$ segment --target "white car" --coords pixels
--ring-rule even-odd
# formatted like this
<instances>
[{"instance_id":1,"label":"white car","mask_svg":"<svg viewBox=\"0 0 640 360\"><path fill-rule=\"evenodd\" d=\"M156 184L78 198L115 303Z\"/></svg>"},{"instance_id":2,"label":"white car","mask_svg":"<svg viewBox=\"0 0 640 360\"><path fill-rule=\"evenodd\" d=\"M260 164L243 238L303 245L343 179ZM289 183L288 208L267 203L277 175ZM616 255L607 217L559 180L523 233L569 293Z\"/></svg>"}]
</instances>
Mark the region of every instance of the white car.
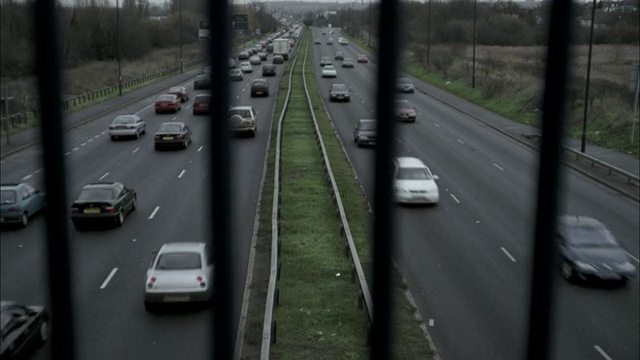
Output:
<instances>
[{"instance_id":1,"label":"white car","mask_svg":"<svg viewBox=\"0 0 640 360\"><path fill-rule=\"evenodd\" d=\"M241 62L240 64L240 68L243 73L248 73L253 72L253 69L251 63L247 62Z\"/></svg>"},{"instance_id":2,"label":"white car","mask_svg":"<svg viewBox=\"0 0 640 360\"><path fill-rule=\"evenodd\" d=\"M111 140L115 140L120 137L132 137L139 138L141 135L146 133L146 125L145 121L141 119L138 115L133 114L131 115L120 115L115 117L112 122L109 126L108 131Z\"/></svg>"},{"instance_id":3,"label":"white car","mask_svg":"<svg viewBox=\"0 0 640 360\"><path fill-rule=\"evenodd\" d=\"M337 77L337 71L334 65L327 65L323 67L322 72L322 77Z\"/></svg>"},{"instance_id":4,"label":"white car","mask_svg":"<svg viewBox=\"0 0 640 360\"><path fill-rule=\"evenodd\" d=\"M439 201L439 190L435 181L439 177L432 174L430 170L420 159L412 157L399 157L394 160L394 182L393 189L396 202L408 204L437 204Z\"/></svg>"},{"instance_id":5,"label":"white car","mask_svg":"<svg viewBox=\"0 0 640 360\"><path fill-rule=\"evenodd\" d=\"M155 305L170 303L207 302L212 299L214 290L214 276L213 253L206 243L196 243L183 242L179 243L165 243L154 256L146 275L144 304L147 310L153 310Z\"/></svg>"}]
</instances>

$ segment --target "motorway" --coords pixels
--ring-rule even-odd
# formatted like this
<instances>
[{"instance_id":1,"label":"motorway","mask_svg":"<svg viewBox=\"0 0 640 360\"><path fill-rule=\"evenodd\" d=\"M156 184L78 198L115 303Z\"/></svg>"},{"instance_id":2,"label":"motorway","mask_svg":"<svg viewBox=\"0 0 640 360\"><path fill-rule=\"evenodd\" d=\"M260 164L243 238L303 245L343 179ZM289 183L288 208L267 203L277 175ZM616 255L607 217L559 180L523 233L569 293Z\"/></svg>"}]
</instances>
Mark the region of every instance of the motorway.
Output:
<instances>
[{"instance_id":1,"label":"motorway","mask_svg":"<svg viewBox=\"0 0 640 360\"><path fill-rule=\"evenodd\" d=\"M122 228L78 232L69 223L72 257L71 267L78 359L207 359L212 309L192 309L176 313L148 313L143 306L143 299L146 270L152 258L152 251L159 249L163 243L181 241L209 241L211 231L207 195L213 174L209 173L209 116L193 116L191 107L195 94L206 90L193 91L193 78L181 82L190 90L190 98L177 114L155 114L153 105L156 97L169 88L158 88L157 92L112 113L66 132L67 207L86 183L98 181L118 181L137 191L137 209L127 217ZM232 183L236 185L232 194L232 229L236 291L232 296L238 306L228 310L238 319L261 181L278 80L285 68L284 64L277 67L277 77L270 79L270 97L251 98L249 85L252 78L261 77L261 66L254 66L253 74L245 74L244 81L231 83L231 105L253 105L257 112L257 136L253 138L232 138L231 145ZM3 229L0 247L1 298L27 304L45 304L47 300L45 244L45 218L37 215L25 229ZM40 146L32 146L2 160L2 183L27 181L42 189L43 179ZM187 150L154 151L153 135L161 122L182 120L193 130L193 142ZM136 113L146 121L148 133L137 140L111 141L106 129L115 115ZM35 354L34 359L50 359L50 349L46 345Z\"/></svg>"},{"instance_id":2,"label":"motorway","mask_svg":"<svg viewBox=\"0 0 640 360\"><path fill-rule=\"evenodd\" d=\"M523 359L526 350L533 233L535 218L538 152L453 109L461 100L455 99L447 105L417 90L415 94L400 94L399 98L409 99L418 110L417 123L397 123L397 155L419 157L439 176L440 204L432 208L398 207L396 215L396 259L442 358L446 360L485 359ZM554 359L639 359L638 277L623 288L603 288L571 285L558 276L552 354ZM341 68L340 61L334 61L338 70L337 79L322 78L316 70L316 81L329 113L368 198L373 200L374 182L374 149L357 147L353 141L353 128L358 119L375 117L375 82L377 71L376 63L358 64L352 69ZM561 212L595 217L605 223L633 258L634 265L638 268L639 204L572 171L566 171ZM314 58L318 65L321 56L334 57L336 51L343 51L346 57L356 58L362 51L352 44L343 47L337 43L338 34L323 34L316 27L312 38L322 40L322 45L315 45ZM344 83L350 87L351 103L331 103L328 99L328 89L332 83ZM414 79L418 88L429 89L428 85ZM328 37L333 37L334 45L325 45Z\"/></svg>"}]
</instances>

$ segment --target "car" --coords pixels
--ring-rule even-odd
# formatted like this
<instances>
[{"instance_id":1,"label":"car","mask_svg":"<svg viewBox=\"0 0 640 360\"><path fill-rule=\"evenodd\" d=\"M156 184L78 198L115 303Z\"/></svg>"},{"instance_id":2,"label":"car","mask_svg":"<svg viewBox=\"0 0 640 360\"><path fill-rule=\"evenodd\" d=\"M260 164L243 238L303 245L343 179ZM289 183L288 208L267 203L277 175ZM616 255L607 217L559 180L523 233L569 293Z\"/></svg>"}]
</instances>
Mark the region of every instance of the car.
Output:
<instances>
[{"instance_id":1,"label":"car","mask_svg":"<svg viewBox=\"0 0 640 360\"><path fill-rule=\"evenodd\" d=\"M377 120L373 119L360 119L356 124L354 130L354 141L357 145L359 147L367 145L375 145L377 141Z\"/></svg>"},{"instance_id":2,"label":"car","mask_svg":"<svg viewBox=\"0 0 640 360\"><path fill-rule=\"evenodd\" d=\"M46 207L46 197L45 193L40 191L30 184L22 182L20 183L7 183L0 185L0 224L16 224L22 228L26 227L30 219L35 215L43 211Z\"/></svg>"},{"instance_id":3,"label":"car","mask_svg":"<svg viewBox=\"0 0 640 360\"><path fill-rule=\"evenodd\" d=\"M158 97L154 105L156 114L168 112L178 112L181 108L181 102L180 97L174 94L163 94Z\"/></svg>"},{"instance_id":4,"label":"car","mask_svg":"<svg viewBox=\"0 0 640 360\"><path fill-rule=\"evenodd\" d=\"M253 70L252 66L250 62L243 62L241 63L240 64L240 68L243 73L252 73L253 71Z\"/></svg>"},{"instance_id":5,"label":"car","mask_svg":"<svg viewBox=\"0 0 640 360\"><path fill-rule=\"evenodd\" d=\"M181 102L183 103L189 100L189 94L187 88L183 86L177 86L175 87L171 87L168 93L177 95L180 99Z\"/></svg>"},{"instance_id":6,"label":"car","mask_svg":"<svg viewBox=\"0 0 640 360\"><path fill-rule=\"evenodd\" d=\"M194 80L194 90L205 89L210 89L211 87L211 79L209 75L198 75Z\"/></svg>"},{"instance_id":7,"label":"car","mask_svg":"<svg viewBox=\"0 0 640 360\"><path fill-rule=\"evenodd\" d=\"M267 53L265 52L260 52L256 55L260 58L261 61L266 61L267 59Z\"/></svg>"},{"instance_id":8,"label":"car","mask_svg":"<svg viewBox=\"0 0 640 360\"><path fill-rule=\"evenodd\" d=\"M631 263L625 251L619 244L613 235L602 222L594 218L586 216L567 215L559 217L557 229L555 234L558 247L558 257L561 275L570 282L581 281L587 282L604 281L614 281L623 283L634 277L636 270L635 266Z\"/></svg>"},{"instance_id":9,"label":"car","mask_svg":"<svg viewBox=\"0 0 640 360\"><path fill-rule=\"evenodd\" d=\"M353 58L347 57L343 59L342 66L344 68L353 68L354 66L354 62Z\"/></svg>"},{"instance_id":10,"label":"car","mask_svg":"<svg viewBox=\"0 0 640 360\"><path fill-rule=\"evenodd\" d=\"M367 55L363 54L358 54L357 58L357 62L360 63L368 63L368 59Z\"/></svg>"},{"instance_id":11,"label":"car","mask_svg":"<svg viewBox=\"0 0 640 360\"><path fill-rule=\"evenodd\" d=\"M24 359L28 358L41 346L48 340L50 332L49 323L50 321L48 313L43 306L29 305L25 305L12 301L0 301L0 322L1 328L0 359Z\"/></svg>"},{"instance_id":12,"label":"car","mask_svg":"<svg viewBox=\"0 0 640 360\"><path fill-rule=\"evenodd\" d=\"M272 64L264 64L262 68L262 76L275 76L276 74L276 66Z\"/></svg>"},{"instance_id":13,"label":"car","mask_svg":"<svg viewBox=\"0 0 640 360\"><path fill-rule=\"evenodd\" d=\"M332 65L332 61L330 57L328 56L322 56L320 62L320 66L324 67L324 66L328 65Z\"/></svg>"},{"instance_id":14,"label":"car","mask_svg":"<svg viewBox=\"0 0 640 360\"><path fill-rule=\"evenodd\" d=\"M113 223L117 226L122 226L126 215L136 210L137 195L135 190L128 188L120 182L94 182L84 186L76 198L71 206L71 219L73 224L76 229L81 230L92 223L102 221Z\"/></svg>"},{"instance_id":15,"label":"car","mask_svg":"<svg viewBox=\"0 0 640 360\"><path fill-rule=\"evenodd\" d=\"M327 34L326 31L321 31L323 32L320 34L325 35Z\"/></svg>"},{"instance_id":16,"label":"car","mask_svg":"<svg viewBox=\"0 0 640 360\"><path fill-rule=\"evenodd\" d=\"M272 53L273 51L274 45L272 43L268 43L266 47L266 49L268 53ZM272 40L268 40L271 42L272 42Z\"/></svg>"},{"instance_id":17,"label":"car","mask_svg":"<svg viewBox=\"0 0 640 360\"><path fill-rule=\"evenodd\" d=\"M349 45L347 40L343 38L339 38L338 41L339 44L345 46Z\"/></svg>"},{"instance_id":18,"label":"car","mask_svg":"<svg viewBox=\"0 0 640 360\"><path fill-rule=\"evenodd\" d=\"M337 71L334 65L327 65L323 67L322 72L322 77L329 77L333 78L337 77Z\"/></svg>"},{"instance_id":19,"label":"car","mask_svg":"<svg viewBox=\"0 0 640 360\"><path fill-rule=\"evenodd\" d=\"M254 79L251 83L251 97L262 96L269 96L269 84L268 80L264 79Z\"/></svg>"},{"instance_id":20,"label":"car","mask_svg":"<svg viewBox=\"0 0 640 360\"><path fill-rule=\"evenodd\" d=\"M316 39L314 42L314 44L320 44L323 42L319 39Z\"/></svg>"},{"instance_id":21,"label":"car","mask_svg":"<svg viewBox=\"0 0 640 360\"><path fill-rule=\"evenodd\" d=\"M284 63L284 59L282 55L274 55L272 59L272 64L282 64Z\"/></svg>"},{"instance_id":22,"label":"car","mask_svg":"<svg viewBox=\"0 0 640 360\"><path fill-rule=\"evenodd\" d=\"M184 122L166 122L161 124L158 130L154 135L154 145L155 151L165 147L180 147L187 150L189 144L193 141L191 137L192 133L189 127Z\"/></svg>"},{"instance_id":23,"label":"car","mask_svg":"<svg viewBox=\"0 0 640 360\"><path fill-rule=\"evenodd\" d=\"M414 84L412 80L406 77L401 77L397 79L397 81L396 86L398 91L404 93L414 93L415 89L415 88Z\"/></svg>"},{"instance_id":24,"label":"car","mask_svg":"<svg viewBox=\"0 0 640 360\"><path fill-rule=\"evenodd\" d=\"M259 44L254 45L253 48L254 48L258 51L256 52L260 52L262 50L263 46L263 45L259 43Z\"/></svg>"},{"instance_id":25,"label":"car","mask_svg":"<svg viewBox=\"0 0 640 360\"><path fill-rule=\"evenodd\" d=\"M239 68L229 69L229 79L233 81L242 81L244 77L243 75L243 71Z\"/></svg>"},{"instance_id":26,"label":"car","mask_svg":"<svg viewBox=\"0 0 640 360\"><path fill-rule=\"evenodd\" d=\"M256 116L256 112L252 106L235 106L230 108L229 113L230 128L232 133L240 135L241 134L248 134L252 137L255 137L257 132Z\"/></svg>"},{"instance_id":27,"label":"car","mask_svg":"<svg viewBox=\"0 0 640 360\"><path fill-rule=\"evenodd\" d=\"M206 75L211 76L212 70L211 66L206 66L203 70L203 74Z\"/></svg>"},{"instance_id":28,"label":"car","mask_svg":"<svg viewBox=\"0 0 640 360\"><path fill-rule=\"evenodd\" d=\"M336 60L344 60L344 55L342 51L337 51L334 58Z\"/></svg>"},{"instance_id":29,"label":"car","mask_svg":"<svg viewBox=\"0 0 640 360\"><path fill-rule=\"evenodd\" d=\"M399 157L394 160L393 187L394 196L397 203L406 204L437 204L439 201L439 190L435 181L439 177L432 174L429 168L425 165L423 161L414 157Z\"/></svg>"},{"instance_id":30,"label":"car","mask_svg":"<svg viewBox=\"0 0 640 360\"><path fill-rule=\"evenodd\" d=\"M146 125L145 121L135 114L129 115L119 115L114 118L108 128L108 133L111 140L115 140L121 137L132 137L139 138L141 135L146 133Z\"/></svg>"},{"instance_id":31,"label":"car","mask_svg":"<svg viewBox=\"0 0 640 360\"><path fill-rule=\"evenodd\" d=\"M345 101L349 102L350 100L350 92L346 84L332 84L331 88L330 89L330 101Z\"/></svg>"},{"instance_id":32,"label":"car","mask_svg":"<svg viewBox=\"0 0 640 360\"><path fill-rule=\"evenodd\" d=\"M333 45L333 43L334 43L332 38L328 38L327 42L325 43L328 45Z\"/></svg>"},{"instance_id":33,"label":"car","mask_svg":"<svg viewBox=\"0 0 640 360\"><path fill-rule=\"evenodd\" d=\"M404 122L416 122L416 114L417 112L414 106L407 100L403 99L399 99L395 101L395 108L396 120Z\"/></svg>"},{"instance_id":34,"label":"car","mask_svg":"<svg viewBox=\"0 0 640 360\"><path fill-rule=\"evenodd\" d=\"M212 299L214 292L214 254L208 244L194 242L176 242L163 244L153 257L147 270L145 282L144 303L145 309L152 311L156 309L157 305L172 303L207 303Z\"/></svg>"},{"instance_id":35,"label":"car","mask_svg":"<svg viewBox=\"0 0 640 360\"><path fill-rule=\"evenodd\" d=\"M261 64L261 60L259 56L258 55L254 55L250 57L249 62L252 65L259 65Z\"/></svg>"},{"instance_id":36,"label":"car","mask_svg":"<svg viewBox=\"0 0 640 360\"><path fill-rule=\"evenodd\" d=\"M238 55L238 60L248 60L250 57L251 56L249 51L241 51Z\"/></svg>"},{"instance_id":37,"label":"car","mask_svg":"<svg viewBox=\"0 0 640 360\"><path fill-rule=\"evenodd\" d=\"M192 107L193 115L197 115L204 114L209 112L209 107L211 103L211 95L209 94L198 94L195 98Z\"/></svg>"},{"instance_id":38,"label":"car","mask_svg":"<svg viewBox=\"0 0 640 360\"><path fill-rule=\"evenodd\" d=\"M233 58L229 58L228 61L228 66L229 68L233 68L237 67L237 63ZM211 75L211 73L210 71L208 75Z\"/></svg>"}]
</instances>

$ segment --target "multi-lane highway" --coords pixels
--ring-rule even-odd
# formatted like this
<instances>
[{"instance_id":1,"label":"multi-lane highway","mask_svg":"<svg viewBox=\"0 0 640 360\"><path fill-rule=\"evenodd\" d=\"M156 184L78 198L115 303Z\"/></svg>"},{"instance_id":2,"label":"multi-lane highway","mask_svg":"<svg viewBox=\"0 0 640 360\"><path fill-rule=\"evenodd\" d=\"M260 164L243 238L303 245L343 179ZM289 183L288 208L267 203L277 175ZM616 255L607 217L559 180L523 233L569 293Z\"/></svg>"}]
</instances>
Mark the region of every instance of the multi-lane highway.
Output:
<instances>
[{"instance_id":1,"label":"multi-lane highway","mask_svg":"<svg viewBox=\"0 0 640 360\"><path fill-rule=\"evenodd\" d=\"M400 94L398 98L409 99L418 110L417 123L397 123L397 151L398 155L420 157L439 177L440 205L426 208L398 208L396 228L397 260L423 316L430 326L429 330L443 359L523 359L526 344L538 157L538 152L451 108L460 105L461 99L446 105L421 91L411 94ZM638 283L636 279L623 288L608 289L572 285L559 278L557 284L557 298L553 353L555 359L635 359L639 357L638 338ZM339 76L335 79L322 78L317 71L316 79L340 138L368 197L373 200L373 149L359 148L353 143L353 127L358 119L375 117L375 78L378 70L375 63L357 64L354 69L341 68L340 61L335 61ZM639 212L638 204L572 171L567 171L561 212L595 217L607 224L624 248L635 258L634 265L638 267ZM343 47L336 42L338 34L321 35L321 29L313 29L313 37L323 42L314 46L316 64L322 56L334 57L336 51L343 51L346 56L354 58L363 51L352 44ZM332 83L346 83L351 91L351 103L329 103L328 90ZM430 89L427 85L416 80L417 88ZM325 45L328 37L333 37L335 45ZM491 114L479 112L490 121Z\"/></svg>"},{"instance_id":2,"label":"multi-lane highway","mask_svg":"<svg viewBox=\"0 0 640 360\"><path fill-rule=\"evenodd\" d=\"M91 181L118 181L136 190L138 198L136 211L130 214L121 228L79 232L69 224L73 254L72 273L77 352L81 359L205 359L210 338L210 310L190 311L176 316L146 312L143 303L145 275L154 250L166 242L185 241L208 241L211 233L207 197L213 173L209 173L208 149L211 145L208 135L209 116L193 116L191 106L195 95L206 90L193 91L193 78L180 82L190 90L190 98L177 114L155 114L153 103L158 95L169 90L168 86L113 113L66 132L67 201L69 206L82 187ZM243 81L231 83L231 105L253 105L257 112L257 136L253 138L234 138L231 143L234 191L232 195L233 210L234 270L238 292L233 294L234 303L241 303L258 196L278 81L271 79L270 97L250 98L250 79L261 77L261 66L254 66L254 72L245 76ZM2 298L28 304L45 304L47 291L45 279L46 259L43 255L46 240L44 216L36 216L26 229L7 229L2 232L0 268ZM2 160L2 183L24 180L41 186L43 177L39 146L33 146ZM153 135L161 122L182 120L193 130L193 142L187 150L154 151ZM136 113L146 121L147 133L137 140L111 141L106 129L116 115ZM49 359L49 349L45 347L35 355L37 359ZM277 65L277 79L283 73L285 65ZM239 317L240 305L228 311Z\"/></svg>"}]
</instances>

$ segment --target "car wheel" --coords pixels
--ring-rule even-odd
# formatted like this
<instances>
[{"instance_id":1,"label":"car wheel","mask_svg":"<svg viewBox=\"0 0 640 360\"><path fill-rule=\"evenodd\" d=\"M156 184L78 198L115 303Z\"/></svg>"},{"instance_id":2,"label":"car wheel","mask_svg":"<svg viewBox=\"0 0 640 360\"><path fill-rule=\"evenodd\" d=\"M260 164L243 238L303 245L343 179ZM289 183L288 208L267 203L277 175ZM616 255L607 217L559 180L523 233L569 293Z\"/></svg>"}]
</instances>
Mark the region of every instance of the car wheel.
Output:
<instances>
[{"instance_id":1,"label":"car wheel","mask_svg":"<svg viewBox=\"0 0 640 360\"><path fill-rule=\"evenodd\" d=\"M25 227L28 225L29 220L29 216L27 212L24 212L21 217L20 227L24 228Z\"/></svg>"},{"instance_id":2,"label":"car wheel","mask_svg":"<svg viewBox=\"0 0 640 360\"><path fill-rule=\"evenodd\" d=\"M188 148L189 142L189 141L185 139L183 144L183 148L186 149Z\"/></svg>"},{"instance_id":3,"label":"car wheel","mask_svg":"<svg viewBox=\"0 0 640 360\"><path fill-rule=\"evenodd\" d=\"M155 113L158 114L161 112L158 110L156 110Z\"/></svg>"},{"instance_id":4,"label":"car wheel","mask_svg":"<svg viewBox=\"0 0 640 360\"><path fill-rule=\"evenodd\" d=\"M79 221L72 221L74 228L78 231L83 231L86 227Z\"/></svg>"},{"instance_id":5,"label":"car wheel","mask_svg":"<svg viewBox=\"0 0 640 360\"><path fill-rule=\"evenodd\" d=\"M136 205L137 199L134 195L134 197L132 201L130 212L132 212L136 210Z\"/></svg>"},{"instance_id":6,"label":"car wheel","mask_svg":"<svg viewBox=\"0 0 640 360\"><path fill-rule=\"evenodd\" d=\"M153 312L157 309L156 308L155 304L151 303L152 302L145 301L144 304L145 309L150 312Z\"/></svg>"},{"instance_id":7,"label":"car wheel","mask_svg":"<svg viewBox=\"0 0 640 360\"><path fill-rule=\"evenodd\" d=\"M564 278L569 281L573 280L575 276L574 275L573 269L570 263L566 261L563 261L561 265L561 273Z\"/></svg>"},{"instance_id":8,"label":"car wheel","mask_svg":"<svg viewBox=\"0 0 640 360\"><path fill-rule=\"evenodd\" d=\"M111 140L114 141L115 141L117 137L115 136L110 136Z\"/></svg>"},{"instance_id":9,"label":"car wheel","mask_svg":"<svg viewBox=\"0 0 640 360\"><path fill-rule=\"evenodd\" d=\"M120 227L121 226L123 225L124 219L124 214L122 210L121 210L117 216L116 219L116 226Z\"/></svg>"},{"instance_id":10,"label":"car wheel","mask_svg":"<svg viewBox=\"0 0 640 360\"><path fill-rule=\"evenodd\" d=\"M135 135L136 139L139 139L140 137L140 132L139 131L135 133L137 134Z\"/></svg>"},{"instance_id":11,"label":"car wheel","mask_svg":"<svg viewBox=\"0 0 640 360\"><path fill-rule=\"evenodd\" d=\"M157 152L158 151L160 150L160 146L156 144L155 143L154 148Z\"/></svg>"},{"instance_id":12,"label":"car wheel","mask_svg":"<svg viewBox=\"0 0 640 360\"><path fill-rule=\"evenodd\" d=\"M48 339L49 335L48 323L46 320L40 325L39 332L39 336L38 340L40 344L44 344Z\"/></svg>"}]
</instances>

